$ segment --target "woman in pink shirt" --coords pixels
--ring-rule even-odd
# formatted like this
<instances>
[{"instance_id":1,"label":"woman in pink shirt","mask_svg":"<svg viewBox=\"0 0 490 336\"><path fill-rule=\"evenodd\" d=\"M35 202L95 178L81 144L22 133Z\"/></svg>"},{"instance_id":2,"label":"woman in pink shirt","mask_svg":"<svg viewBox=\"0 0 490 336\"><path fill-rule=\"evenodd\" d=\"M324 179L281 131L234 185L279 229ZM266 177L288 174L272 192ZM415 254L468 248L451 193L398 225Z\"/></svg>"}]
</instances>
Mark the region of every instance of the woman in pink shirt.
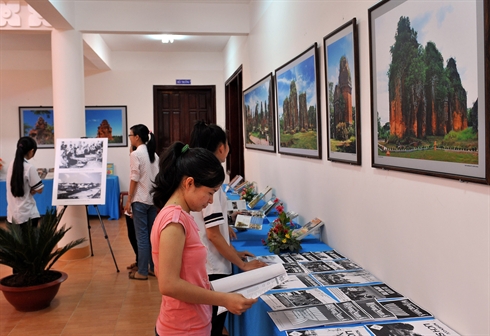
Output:
<instances>
[{"instance_id":1,"label":"woman in pink shirt","mask_svg":"<svg viewBox=\"0 0 490 336\"><path fill-rule=\"evenodd\" d=\"M159 163L159 172L156 177L154 191L154 204L161 209L154 223L151 234L152 255L162 298L162 303L156 325L156 335L196 335L209 336L211 329L211 320L212 306L225 306L231 313L239 315L249 308L258 299L248 299L239 294L215 292L211 290L206 269L206 249L199 238L198 227L189 211L200 211L213 202L213 195L220 187L225 177L222 165L212 152L199 148L192 149L180 142L176 142L164 153Z\"/></svg>"}]
</instances>

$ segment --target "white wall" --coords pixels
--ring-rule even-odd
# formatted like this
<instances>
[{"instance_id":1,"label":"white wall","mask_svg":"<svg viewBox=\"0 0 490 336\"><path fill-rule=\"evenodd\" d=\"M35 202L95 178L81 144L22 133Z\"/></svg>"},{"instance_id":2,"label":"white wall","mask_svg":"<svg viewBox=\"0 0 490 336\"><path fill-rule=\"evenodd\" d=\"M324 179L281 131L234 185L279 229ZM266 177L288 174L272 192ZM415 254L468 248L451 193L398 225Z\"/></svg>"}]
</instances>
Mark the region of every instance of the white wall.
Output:
<instances>
[{"instance_id":1,"label":"white wall","mask_svg":"<svg viewBox=\"0 0 490 336\"><path fill-rule=\"evenodd\" d=\"M327 161L327 155L323 51L320 52L321 104L323 160L314 160L245 149L245 167L247 179L256 181L261 189L268 185L273 186L278 197L286 201L287 209L299 212L302 224L316 216L326 221L323 238L326 243L352 259L393 287L416 302L463 335L489 335L490 270L489 195L490 187L433 177L371 168L371 149L368 20L368 9L378 1L272 1L266 11L252 8L252 13L260 13L260 17L251 17L251 21L255 23L247 40L232 39L225 50L225 77L229 76L239 65L243 64L243 87L247 88L309 47L316 41L322 49L323 37L353 18L357 18L359 27L362 160L361 167ZM251 7L261 5L251 1Z\"/></svg>"}]
</instances>

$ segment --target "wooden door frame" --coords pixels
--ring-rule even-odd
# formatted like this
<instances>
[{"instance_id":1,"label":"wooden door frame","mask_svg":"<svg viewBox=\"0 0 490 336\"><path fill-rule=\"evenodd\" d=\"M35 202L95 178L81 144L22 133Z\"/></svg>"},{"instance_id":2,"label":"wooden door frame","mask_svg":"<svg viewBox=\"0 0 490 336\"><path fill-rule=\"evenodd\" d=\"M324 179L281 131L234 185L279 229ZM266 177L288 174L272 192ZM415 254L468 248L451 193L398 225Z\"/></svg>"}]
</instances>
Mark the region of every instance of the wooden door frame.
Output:
<instances>
[{"instance_id":1,"label":"wooden door frame","mask_svg":"<svg viewBox=\"0 0 490 336\"><path fill-rule=\"evenodd\" d=\"M242 115L243 111L243 86L242 65L240 65L236 71L225 81L225 107L226 127L228 134L230 145L230 153L226 165L227 172L229 173L231 178L238 174L245 178L244 155L243 119ZM234 81L236 81L236 87L233 87Z\"/></svg>"}]
</instances>

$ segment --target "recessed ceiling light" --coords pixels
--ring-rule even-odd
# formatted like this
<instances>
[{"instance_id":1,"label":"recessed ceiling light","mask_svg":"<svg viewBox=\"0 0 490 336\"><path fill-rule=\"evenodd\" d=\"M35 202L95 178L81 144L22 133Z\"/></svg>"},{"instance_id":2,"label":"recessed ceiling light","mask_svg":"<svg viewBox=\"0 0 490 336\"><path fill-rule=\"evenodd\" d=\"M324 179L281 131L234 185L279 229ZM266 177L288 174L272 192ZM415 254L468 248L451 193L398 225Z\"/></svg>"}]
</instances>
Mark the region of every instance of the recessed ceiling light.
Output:
<instances>
[{"instance_id":1,"label":"recessed ceiling light","mask_svg":"<svg viewBox=\"0 0 490 336\"><path fill-rule=\"evenodd\" d=\"M172 35L164 34L166 35L162 35L162 40L161 38L162 43L173 43L174 41L174 37Z\"/></svg>"}]
</instances>

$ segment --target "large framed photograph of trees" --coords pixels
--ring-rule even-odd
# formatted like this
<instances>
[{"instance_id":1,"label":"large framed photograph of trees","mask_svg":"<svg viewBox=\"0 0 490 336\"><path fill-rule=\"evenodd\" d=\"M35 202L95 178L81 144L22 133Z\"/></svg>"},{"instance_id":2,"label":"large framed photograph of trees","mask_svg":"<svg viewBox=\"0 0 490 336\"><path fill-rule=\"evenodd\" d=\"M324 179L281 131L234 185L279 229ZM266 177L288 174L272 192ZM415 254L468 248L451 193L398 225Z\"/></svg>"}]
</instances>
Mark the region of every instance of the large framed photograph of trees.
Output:
<instances>
[{"instance_id":1,"label":"large framed photograph of trees","mask_svg":"<svg viewBox=\"0 0 490 336\"><path fill-rule=\"evenodd\" d=\"M243 93L243 106L245 145L246 148L262 150L271 152L275 152L275 130L273 88L273 75L270 73L247 89Z\"/></svg>"},{"instance_id":2,"label":"large framed photograph of trees","mask_svg":"<svg viewBox=\"0 0 490 336\"><path fill-rule=\"evenodd\" d=\"M321 134L318 68L317 42L305 51L287 63L275 70L275 77L277 117L278 141L278 152L284 154L321 159Z\"/></svg>"},{"instance_id":3,"label":"large framed photograph of trees","mask_svg":"<svg viewBox=\"0 0 490 336\"><path fill-rule=\"evenodd\" d=\"M359 79L357 25L355 17L328 35L324 37L325 77L326 86L327 118L328 160L358 165L361 163L360 93L358 87Z\"/></svg>"},{"instance_id":4,"label":"large framed photograph of trees","mask_svg":"<svg viewBox=\"0 0 490 336\"><path fill-rule=\"evenodd\" d=\"M411 0L400 1L384 0L369 9L370 60L371 86L372 166L382 168L481 183L489 183L489 165L487 152L489 144L488 116L490 87L489 42L489 0L439 1L422 2Z\"/></svg>"}]
</instances>

